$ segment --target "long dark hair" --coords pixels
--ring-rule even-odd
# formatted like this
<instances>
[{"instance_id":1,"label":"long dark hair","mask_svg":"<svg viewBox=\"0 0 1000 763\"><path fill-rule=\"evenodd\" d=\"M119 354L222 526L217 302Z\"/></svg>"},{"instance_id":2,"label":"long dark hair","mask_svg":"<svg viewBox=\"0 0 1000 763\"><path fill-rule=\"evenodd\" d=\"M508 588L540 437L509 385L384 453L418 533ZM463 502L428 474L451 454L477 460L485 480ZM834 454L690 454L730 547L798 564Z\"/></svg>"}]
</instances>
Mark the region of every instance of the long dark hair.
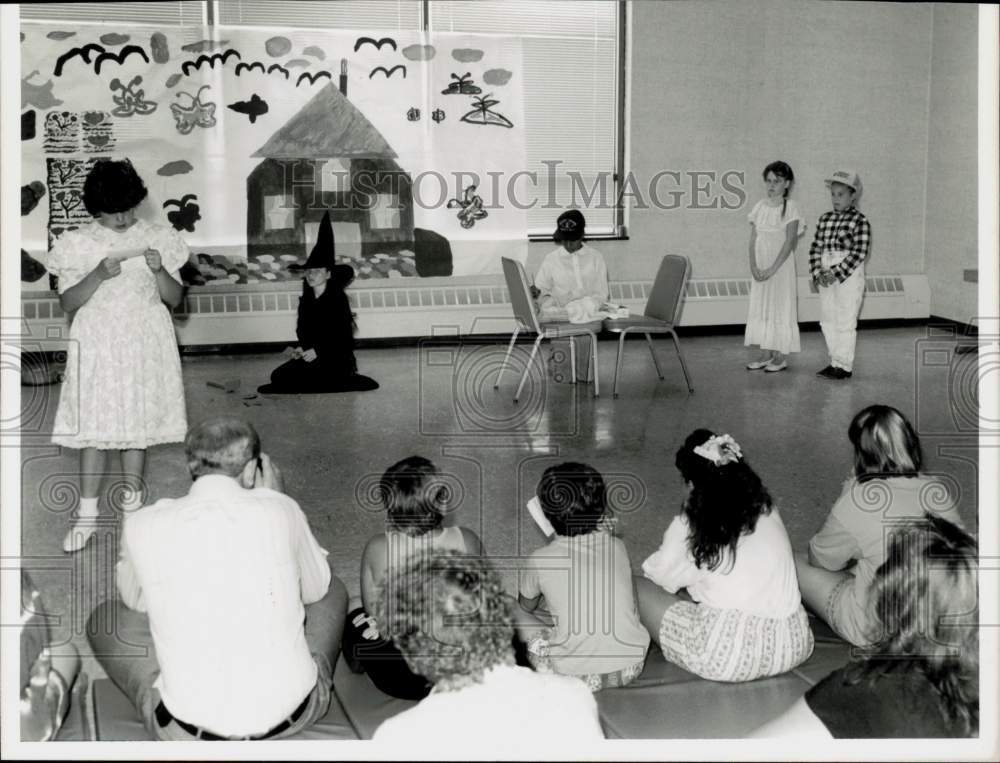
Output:
<instances>
[{"instance_id":1,"label":"long dark hair","mask_svg":"<svg viewBox=\"0 0 1000 763\"><path fill-rule=\"evenodd\" d=\"M873 686L885 675L899 671L921 670L935 690L942 717L966 735L976 736L979 724L979 639L978 622L977 543L969 534L948 521L927 513L923 519L902 525L890 533L886 560L877 570L869 592L881 631L876 636L877 640L864 659L848 667L844 683L851 685L866 681Z\"/></svg>"},{"instance_id":2,"label":"long dark hair","mask_svg":"<svg viewBox=\"0 0 1000 763\"><path fill-rule=\"evenodd\" d=\"M766 181L768 173L773 173L778 177L789 182L789 186L785 188L783 194L782 219L784 219L787 207L787 199L791 185L794 181L794 174L792 168L786 163L782 161L775 161L767 165L764 169L761 177Z\"/></svg>"},{"instance_id":3,"label":"long dark hair","mask_svg":"<svg viewBox=\"0 0 1000 763\"><path fill-rule=\"evenodd\" d=\"M675 463L682 476L692 487L683 507L690 526L688 544L697 566L715 570L722 562L726 547L730 550L733 564L739 537L754 532L759 516L770 513L772 504L771 497L758 476L742 458L717 466L710 460L694 452L695 448L706 443L715 434L707 429L697 429L688 436L676 455Z\"/></svg>"}]
</instances>

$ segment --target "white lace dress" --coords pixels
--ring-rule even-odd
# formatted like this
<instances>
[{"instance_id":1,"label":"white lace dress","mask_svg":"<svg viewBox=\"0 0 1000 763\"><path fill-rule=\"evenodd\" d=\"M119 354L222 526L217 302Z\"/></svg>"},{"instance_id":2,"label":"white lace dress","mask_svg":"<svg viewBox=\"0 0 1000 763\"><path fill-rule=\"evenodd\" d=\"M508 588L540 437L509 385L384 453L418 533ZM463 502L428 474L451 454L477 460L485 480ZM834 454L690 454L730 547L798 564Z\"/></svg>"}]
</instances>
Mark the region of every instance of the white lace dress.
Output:
<instances>
[{"instance_id":1,"label":"white lace dress","mask_svg":"<svg viewBox=\"0 0 1000 763\"><path fill-rule=\"evenodd\" d=\"M66 371L54 423L52 442L72 448L143 449L154 444L183 441L187 427L180 361L171 315L158 294L155 277L141 255L123 261L120 275L102 282L92 296L71 318ZM158 249L167 272L180 282L179 269L188 259L188 249L182 238L171 229L140 220L120 234L96 222L65 234L54 245L48 261L48 270L59 277L58 287L60 294L81 281L108 253Z\"/></svg>"},{"instance_id":2,"label":"white lace dress","mask_svg":"<svg viewBox=\"0 0 1000 763\"><path fill-rule=\"evenodd\" d=\"M793 252L774 275L764 282L752 281L751 285L747 323L745 333L745 346L759 345L762 350L771 350L786 354L800 351L800 341L797 317L797 285ZM748 216L749 221L755 226L757 234L755 252L758 268L768 269L776 260L786 239L786 226L793 221L799 221L798 231L800 238L805 231L805 222L795 202L789 198L783 217L782 205L772 206L764 200L759 201Z\"/></svg>"}]
</instances>

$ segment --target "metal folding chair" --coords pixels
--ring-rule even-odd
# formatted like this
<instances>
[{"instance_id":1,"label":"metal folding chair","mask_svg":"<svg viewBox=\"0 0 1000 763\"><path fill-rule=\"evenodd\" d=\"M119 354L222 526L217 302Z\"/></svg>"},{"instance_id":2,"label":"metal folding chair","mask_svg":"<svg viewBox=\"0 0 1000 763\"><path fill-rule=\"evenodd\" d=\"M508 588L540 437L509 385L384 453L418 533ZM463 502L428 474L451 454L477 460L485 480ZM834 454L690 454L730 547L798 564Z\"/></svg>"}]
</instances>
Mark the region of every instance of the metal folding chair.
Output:
<instances>
[{"instance_id":1,"label":"metal folding chair","mask_svg":"<svg viewBox=\"0 0 1000 763\"><path fill-rule=\"evenodd\" d=\"M690 263L686 257L675 255L666 255L661 261L643 316L604 320L604 329L619 334L619 339L613 387L613 397L618 398L617 385L623 361L626 335L631 331L644 332L659 380L664 378L654 350L651 333L668 333L672 337L689 392L694 392L687 370L674 326L679 316L690 271Z\"/></svg>"},{"instance_id":2,"label":"metal folding chair","mask_svg":"<svg viewBox=\"0 0 1000 763\"><path fill-rule=\"evenodd\" d=\"M519 334L524 333L536 334L529 358L514 396L514 402L517 402L541 342L546 339L569 338L570 346L571 380L576 383L576 360L575 337L589 335L591 342L591 351L594 382L594 397L599 397L598 359L597 352L597 335L603 326L601 320L582 324L574 324L567 321L540 321L523 266L518 261L508 258L501 258L506 282L514 314L516 325L495 382L494 389L498 389L503 374Z\"/></svg>"}]
</instances>

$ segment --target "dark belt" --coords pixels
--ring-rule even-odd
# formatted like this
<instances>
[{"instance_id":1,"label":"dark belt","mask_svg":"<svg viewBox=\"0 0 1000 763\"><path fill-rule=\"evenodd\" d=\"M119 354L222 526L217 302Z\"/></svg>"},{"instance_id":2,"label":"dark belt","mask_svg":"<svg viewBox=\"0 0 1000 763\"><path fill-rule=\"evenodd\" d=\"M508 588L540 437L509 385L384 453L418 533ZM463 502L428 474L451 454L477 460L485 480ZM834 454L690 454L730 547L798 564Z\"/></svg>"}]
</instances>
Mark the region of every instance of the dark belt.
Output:
<instances>
[{"instance_id":1,"label":"dark belt","mask_svg":"<svg viewBox=\"0 0 1000 763\"><path fill-rule=\"evenodd\" d=\"M296 709L284 720L264 734L241 737L231 737L221 736L179 719L173 716L161 700L154 710L156 721L161 728L165 727L172 721L185 731L198 739L206 741L248 741L268 739L282 733L301 717L309 703L312 693L311 691Z\"/></svg>"}]
</instances>

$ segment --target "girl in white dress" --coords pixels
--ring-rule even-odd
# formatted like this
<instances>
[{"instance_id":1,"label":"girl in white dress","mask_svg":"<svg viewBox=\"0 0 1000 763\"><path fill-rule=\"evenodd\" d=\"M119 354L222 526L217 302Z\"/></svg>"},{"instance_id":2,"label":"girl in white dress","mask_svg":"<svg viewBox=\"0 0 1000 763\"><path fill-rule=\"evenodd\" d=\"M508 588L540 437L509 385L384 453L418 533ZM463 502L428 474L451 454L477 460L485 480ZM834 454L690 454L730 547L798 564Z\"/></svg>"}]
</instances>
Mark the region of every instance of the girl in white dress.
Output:
<instances>
[{"instance_id":1,"label":"girl in white dress","mask_svg":"<svg viewBox=\"0 0 1000 763\"><path fill-rule=\"evenodd\" d=\"M749 246L749 263L752 276L747 324L745 334L745 346L759 345L761 355L746 366L750 370L781 371L787 368L786 354L801 351L797 318L797 287L793 253L798 240L805 230L805 224L797 205L788 195L795 176L791 167L783 162L777 161L768 165L763 172L767 196L756 204L748 216L752 229Z\"/></svg>"},{"instance_id":2,"label":"girl in white dress","mask_svg":"<svg viewBox=\"0 0 1000 763\"><path fill-rule=\"evenodd\" d=\"M52 442L81 451L80 500L77 518L63 541L64 552L80 551L97 529L99 487L106 471L108 450L120 450L123 476L110 492L114 510L135 510L143 504L143 472L147 447L156 444L183 441L187 426L179 356L170 311L182 301L183 289L178 271L188 258L188 248L175 230L136 219L136 209L148 192L129 161L99 160L84 183L83 204L98 220L60 237L50 253L48 268L57 277L61 307L70 317L67 369L55 418Z\"/></svg>"}]
</instances>

